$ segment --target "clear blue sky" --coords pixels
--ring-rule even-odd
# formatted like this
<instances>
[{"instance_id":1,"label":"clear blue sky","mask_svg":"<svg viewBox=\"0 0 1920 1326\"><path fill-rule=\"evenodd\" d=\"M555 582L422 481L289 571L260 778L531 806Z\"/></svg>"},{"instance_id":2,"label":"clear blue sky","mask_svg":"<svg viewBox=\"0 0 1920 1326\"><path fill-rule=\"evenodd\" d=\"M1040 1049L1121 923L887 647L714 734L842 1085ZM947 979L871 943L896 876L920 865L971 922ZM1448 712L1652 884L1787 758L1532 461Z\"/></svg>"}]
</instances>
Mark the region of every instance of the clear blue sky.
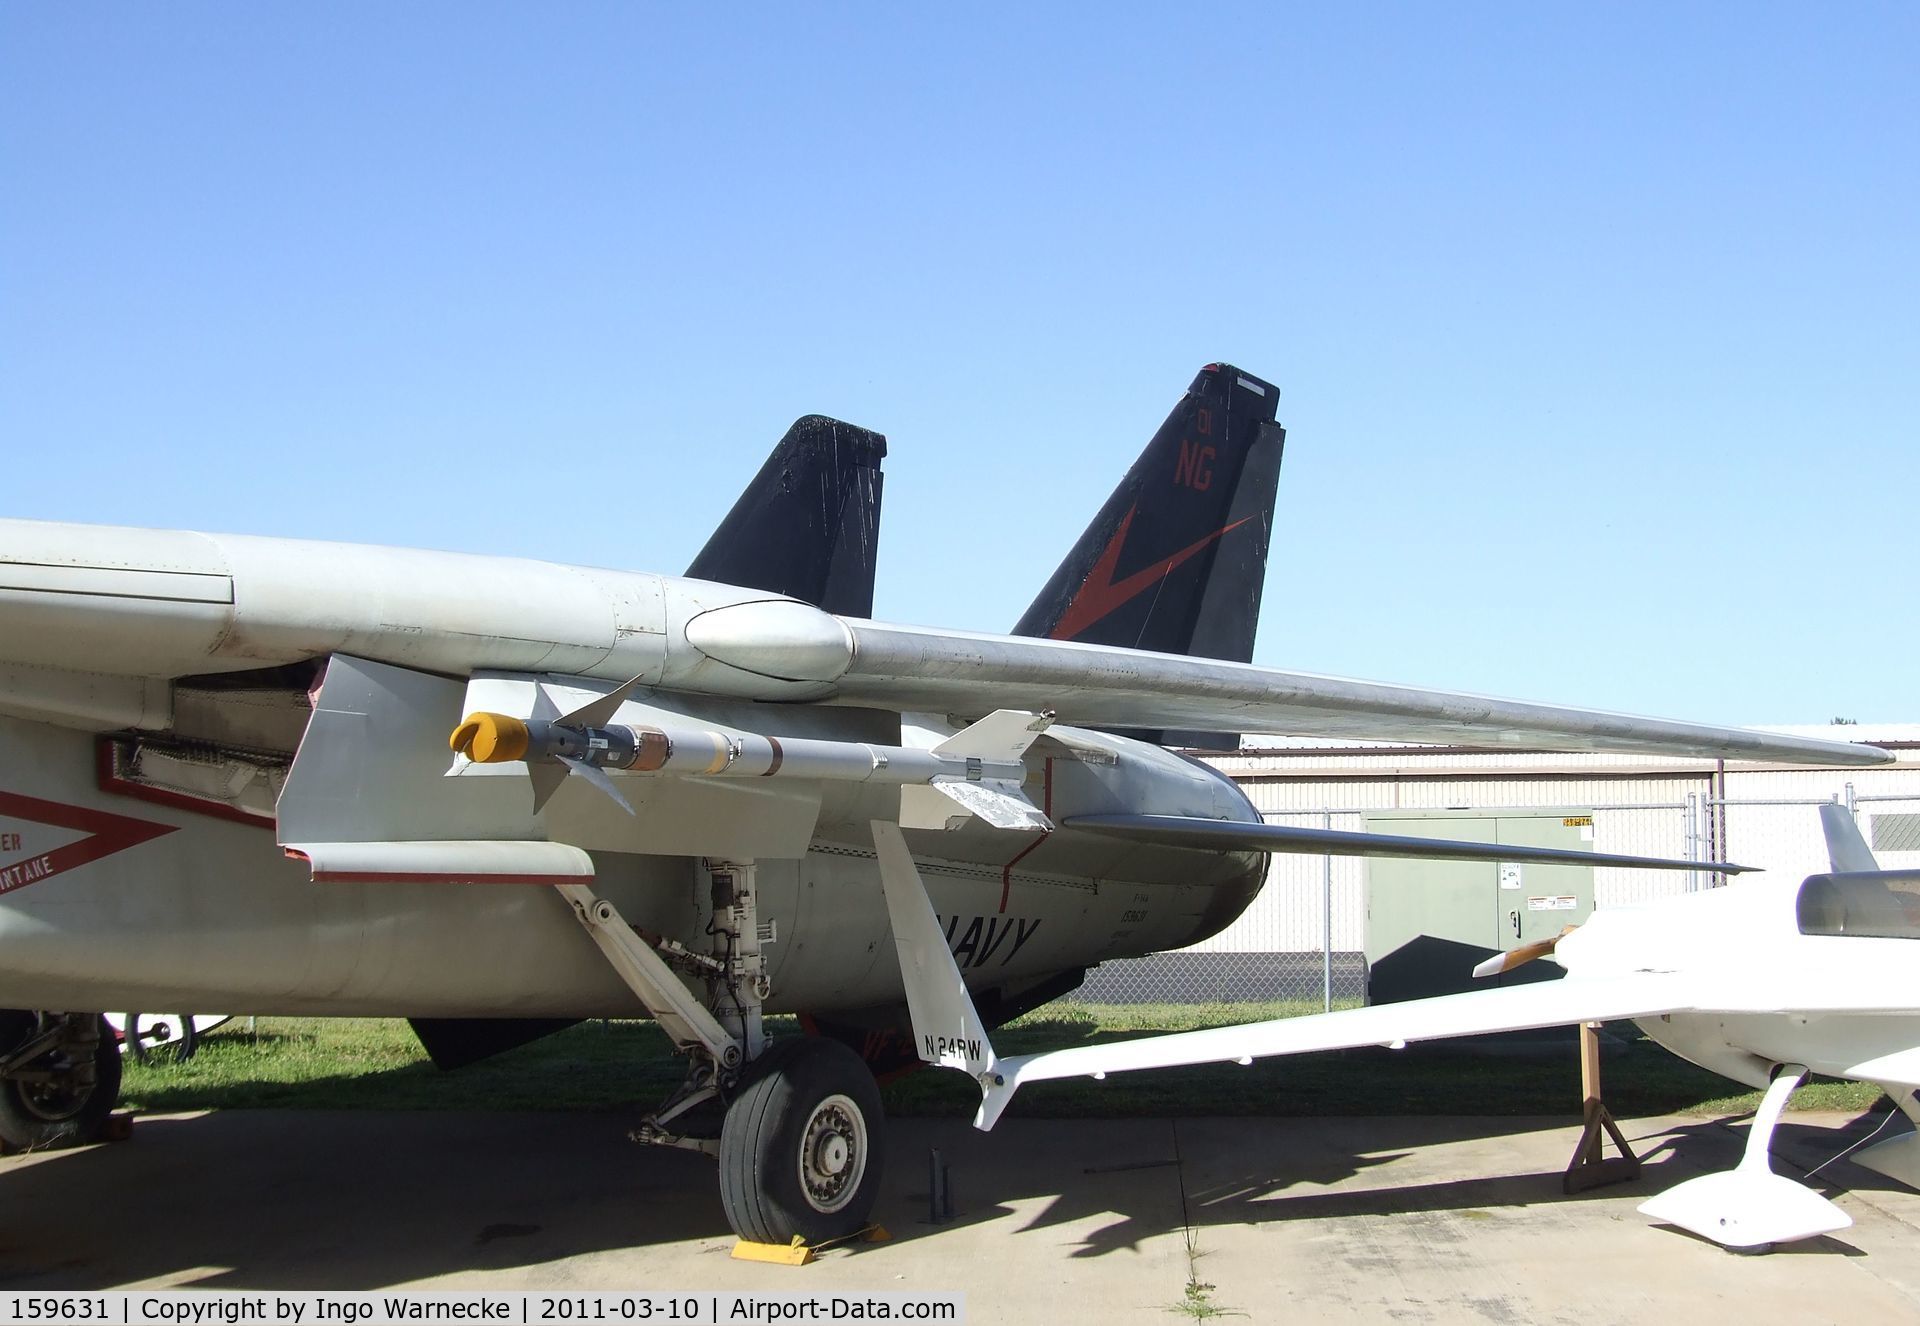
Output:
<instances>
[{"instance_id":1,"label":"clear blue sky","mask_svg":"<svg viewBox=\"0 0 1920 1326\"><path fill-rule=\"evenodd\" d=\"M1291 667L1710 720L1919 719L1914 548L1920 367L1920 8L1899 6L849 6L11 5L0 8L0 426L6 514L400 543L677 572L793 417L823 411L885 432L891 440L876 615L981 630L1009 627L1200 364L1225 358L1280 383L1289 439L1258 660Z\"/></svg>"}]
</instances>

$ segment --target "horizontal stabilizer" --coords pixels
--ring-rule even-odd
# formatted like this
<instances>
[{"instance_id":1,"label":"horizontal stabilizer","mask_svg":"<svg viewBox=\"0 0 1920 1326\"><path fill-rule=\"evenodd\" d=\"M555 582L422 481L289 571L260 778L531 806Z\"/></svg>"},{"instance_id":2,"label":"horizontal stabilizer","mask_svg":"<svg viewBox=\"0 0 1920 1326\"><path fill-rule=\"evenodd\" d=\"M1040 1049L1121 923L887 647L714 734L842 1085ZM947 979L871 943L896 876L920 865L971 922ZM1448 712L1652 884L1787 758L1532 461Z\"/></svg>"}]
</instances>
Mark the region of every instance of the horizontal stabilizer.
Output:
<instances>
[{"instance_id":1,"label":"horizontal stabilizer","mask_svg":"<svg viewBox=\"0 0 1920 1326\"><path fill-rule=\"evenodd\" d=\"M1282 853L1468 861L1604 866L1739 873L1751 868L1731 864L1441 839L1177 816L1138 814L1079 815L1063 820L1063 827L1141 842L1218 851L1246 850Z\"/></svg>"}]
</instances>

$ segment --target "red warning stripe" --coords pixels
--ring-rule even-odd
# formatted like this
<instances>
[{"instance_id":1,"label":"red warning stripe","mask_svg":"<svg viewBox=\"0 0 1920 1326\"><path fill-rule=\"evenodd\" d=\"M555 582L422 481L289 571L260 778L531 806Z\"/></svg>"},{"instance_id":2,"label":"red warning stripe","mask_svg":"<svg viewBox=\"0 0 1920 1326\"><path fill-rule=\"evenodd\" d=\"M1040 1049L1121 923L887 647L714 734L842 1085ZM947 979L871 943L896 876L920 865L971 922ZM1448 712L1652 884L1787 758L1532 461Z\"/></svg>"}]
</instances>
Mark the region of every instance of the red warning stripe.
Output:
<instances>
[{"instance_id":1,"label":"red warning stripe","mask_svg":"<svg viewBox=\"0 0 1920 1326\"><path fill-rule=\"evenodd\" d=\"M93 862L175 831L177 826L149 822L94 809L58 803L16 793L0 792L0 816L83 832L90 836L57 848L0 867L0 895Z\"/></svg>"}]
</instances>

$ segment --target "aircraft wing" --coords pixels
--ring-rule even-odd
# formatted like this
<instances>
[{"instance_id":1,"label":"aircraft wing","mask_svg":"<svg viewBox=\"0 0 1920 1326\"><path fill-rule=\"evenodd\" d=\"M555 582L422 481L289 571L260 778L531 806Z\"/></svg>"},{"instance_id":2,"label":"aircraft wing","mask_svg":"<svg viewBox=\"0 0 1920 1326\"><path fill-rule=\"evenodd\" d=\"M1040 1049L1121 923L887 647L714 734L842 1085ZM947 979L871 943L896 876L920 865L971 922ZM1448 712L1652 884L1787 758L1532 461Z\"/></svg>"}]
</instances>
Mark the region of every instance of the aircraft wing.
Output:
<instances>
[{"instance_id":1,"label":"aircraft wing","mask_svg":"<svg viewBox=\"0 0 1920 1326\"><path fill-rule=\"evenodd\" d=\"M1036 1081L1143 1069L1235 1061L1375 1045L1396 1046L1405 1042L1651 1016L1698 1008L1699 980L1678 973L1636 973L1617 977L1556 980L1354 1009L1000 1058L984 1089L975 1127L990 1129L1018 1087Z\"/></svg>"},{"instance_id":2,"label":"aircraft wing","mask_svg":"<svg viewBox=\"0 0 1920 1326\"><path fill-rule=\"evenodd\" d=\"M997 709L1052 710L1063 723L1100 728L1174 728L1528 749L1604 751L1847 766L1883 764L1893 757L1877 747L1312 674L1252 665L1062 641L963 633L842 619L850 638L851 658L836 675L805 678L831 683L837 702L975 716ZM778 641L728 641L707 637L700 648L740 667L788 678L797 676Z\"/></svg>"},{"instance_id":3,"label":"aircraft wing","mask_svg":"<svg viewBox=\"0 0 1920 1326\"><path fill-rule=\"evenodd\" d=\"M1904 964L1864 960L1854 940L1849 954L1829 953L1827 960L1797 968L1766 959L1687 972L1637 972L1605 977L1574 977L1353 1009L999 1058L986 1080L975 1126L989 1130L1019 1086L1039 1080L1270 1057L1594 1022L1651 1017L1669 1013L1758 1014L1878 1013L1911 1017L1916 999ZM1920 1049L1855 1066L1846 1075L1894 1082L1920 1079Z\"/></svg>"}]
</instances>

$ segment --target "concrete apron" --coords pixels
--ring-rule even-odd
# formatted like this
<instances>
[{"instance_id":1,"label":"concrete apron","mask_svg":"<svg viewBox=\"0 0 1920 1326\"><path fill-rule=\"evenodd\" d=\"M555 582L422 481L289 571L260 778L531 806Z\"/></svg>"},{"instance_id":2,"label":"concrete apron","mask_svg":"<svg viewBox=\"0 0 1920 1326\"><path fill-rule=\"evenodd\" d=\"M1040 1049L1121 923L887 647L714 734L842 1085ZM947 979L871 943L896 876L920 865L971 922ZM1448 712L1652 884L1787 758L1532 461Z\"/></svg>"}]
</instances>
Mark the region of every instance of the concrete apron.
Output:
<instances>
[{"instance_id":1,"label":"concrete apron","mask_svg":"<svg viewBox=\"0 0 1920 1326\"><path fill-rule=\"evenodd\" d=\"M1439 1118L1010 1120L985 1137L960 1120L894 1120L880 1219L896 1237L797 1269L734 1262L708 1160L626 1143L627 1117L614 1114L241 1111L142 1118L131 1142L0 1161L0 1289L169 1286L247 1289L497 1288L533 1289L959 1290L973 1322L1155 1321L1188 1300L1262 1321L1668 1322L1692 1310L1736 1311L1746 1323L1920 1319L1920 1195L1843 1161L1816 1180L1857 1222L1849 1231L1749 1258L1650 1223L1633 1208L1653 1191L1738 1161L1743 1125L1688 1117L1627 1121L1625 1128L1648 1162L1641 1181L1565 1198L1559 1176L1578 1134L1573 1120ZM1796 1178L1878 1122L1799 1114L1776 1137L1776 1168ZM927 1150L938 1146L950 1161L955 1219L928 1224Z\"/></svg>"}]
</instances>

